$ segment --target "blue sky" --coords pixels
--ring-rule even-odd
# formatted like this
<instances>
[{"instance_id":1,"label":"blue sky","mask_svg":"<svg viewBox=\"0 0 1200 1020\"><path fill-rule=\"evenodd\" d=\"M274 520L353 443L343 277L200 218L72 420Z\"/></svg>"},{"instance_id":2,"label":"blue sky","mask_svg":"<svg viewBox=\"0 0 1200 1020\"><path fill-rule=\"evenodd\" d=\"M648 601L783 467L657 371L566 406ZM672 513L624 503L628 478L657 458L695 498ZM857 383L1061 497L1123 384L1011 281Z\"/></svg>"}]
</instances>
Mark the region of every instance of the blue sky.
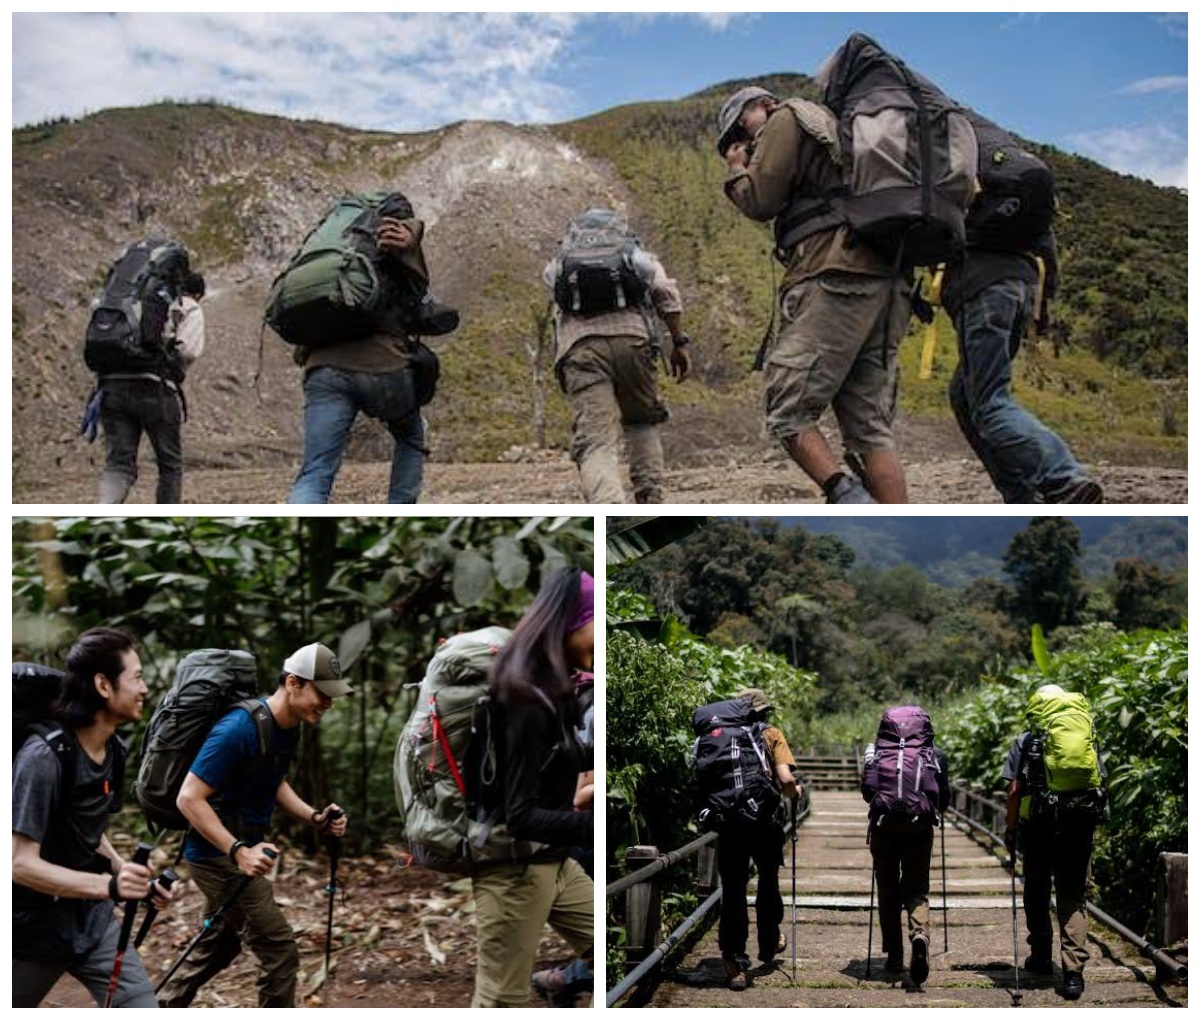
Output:
<instances>
[{"instance_id":1,"label":"blue sky","mask_svg":"<svg viewBox=\"0 0 1200 1020\"><path fill-rule=\"evenodd\" d=\"M259 111L396 131L420 130L462 119L501 119L525 124L564 121L626 102L676 98L726 80L776 71L813 72L851 31L866 31L959 99L1019 133L1165 185L1187 184L1187 14L727 14L701 12L666 14L541 13L296 15L217 13L190 15L116 14L13 15L13 124L165 99L216 99Z\"/></svg>"}]
</instances>

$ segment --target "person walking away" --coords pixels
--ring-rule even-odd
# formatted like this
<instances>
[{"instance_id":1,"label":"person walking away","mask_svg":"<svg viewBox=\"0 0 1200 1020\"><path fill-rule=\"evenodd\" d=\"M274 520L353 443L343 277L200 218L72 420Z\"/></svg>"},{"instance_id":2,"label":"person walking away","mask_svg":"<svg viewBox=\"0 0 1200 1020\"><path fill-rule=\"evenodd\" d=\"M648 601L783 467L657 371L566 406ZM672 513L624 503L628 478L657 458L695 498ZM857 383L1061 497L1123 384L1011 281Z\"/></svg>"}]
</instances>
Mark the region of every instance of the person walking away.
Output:
<instances>
[{"instance_id":1,"label":"person walking away","mask_svg":"<svg viewBox=\"0 0 1200 1020\"><path fill-rule=\"evenodd\" d=\"M99 1006L105 1001L118 950L121 926L114 913L114 905L143 900L153 892L155 906L161 910L171 898L171 891L152 881L150 868L121 859L105 832L121 802L125 752L116 729L139 719L147 691L137 650L129 635L103 626L83 633L68 651L64 681L54 720L36 724L15 755L12 783L12 859L13 903L12 980L14 1008L38 1006L63 974L69 973L83 984ZM123 1008L155 1008L158 1002L136 948L127 947L112 1005Z\"/></svg>"},{"instance_id":2,"label":"person walking away","mask_svg":"<svg viewBox=\"0 0 1200 1020\"><path fill-rule=\"evenodd\" d=\"M655 316L665 325L673 343L669 358L671 374L682 383L691 371L690 341L682 329L682 301L677 283L667 275L658 257L642 247L623 218L613 210L592 208L571 222L555 256L545 267L544 280L555 296L556 374L573 412L571 453L579 471L585 502L612 504L627 502L620 474L620 443L623 436L636 503L661 503L664 463L659 426L670 417L657 385L656 365L661 355Z\"/></svg>"},{"instance_id":3,"label":"person walking away","mask_svg":"<svg viewBox=\"0 0 1200 1020\"><path fill-rule=\"evenodd\" d=\"M1007 785L1006 847L1011 854L1021 847L1025 874L1023 901L1031 953L1024 962L1025 969L1037 975L1053 975L1053 932L1049 899L1053 890L1059 931L1063 999L1078 1000L1084 992L1084 970L1089 957L1087 942L1086 884L1096 827L1106 814L1106 777L1089 705L1082 694L1069 693L1056 684L1038 687L1027 704L1027 726L1011 747L1001 775Z\"/></svg>"},{"instance_id":4,"label":"person walking away","mask_svg":"<svg viewBox=\"0 0 1200 1020\"><path fill-rule=\"evenodd\" d=\"M566 568L549 576L495 661L489 686L497 753L496 782L481 785L478 795L481 811L503 823L514 840L534 842L542 846L520 860L475 865L471 871L478 935L476 979L472 1007L521 1007L529 1002L533 967L543 930L548 922L589 966L594 956L594 884L571 853L573 847L593 844L593 810L577 810L573 803L579 776L588 764L575 733L582 720L571 671L593 668L594 604L592 579L578 569Z\"/></svg>"},{"instance_id":5,"label":"person walking away","mask_svg":"<svg viewBox=\"0 0 1200 1020\"><path fill-rule=\"evenodd\" d=\"M904 969L901 911L907 915L907 933L911 948L910 978L917 987L926 981L929 971L929 877L935 827L940 825L951 795L946 755L934 743L934 733L928 714L918 706L901 706L884 711L874 744L867 747L861 793L869 805L868 836L878 889L879 919L887 973L900 974Z\"/></svg>"},{"instance_id":6,"label":"person walking away","mask_svg":"<svg viewBox=\"0 0 1200 1020\"><path fill-rule=\"evenodd\" d=\"M294 933L276 902L273 885L265 879L279 850L266 838L274 807L319 830L341 838L348 822L337 803L318 811L297 794L285 778L299 741L299 724L317 725L336 699L352 693L331 650L318 642L304 646L284 661L276 691L258 702L270 714L271 736L265 754L260 753L258 727L250 713L239 706L223 716L211 730L181 787L176 804L191 826L185 842L185 856L193 879L205 898L205 916L211 916L249 876L253 879L229 905L160 993L161 1007L186 1008L204 984L232 963L246 944L257 959L258 1006L294 1008L300 954Z\"/></svg>"}]
</instances>

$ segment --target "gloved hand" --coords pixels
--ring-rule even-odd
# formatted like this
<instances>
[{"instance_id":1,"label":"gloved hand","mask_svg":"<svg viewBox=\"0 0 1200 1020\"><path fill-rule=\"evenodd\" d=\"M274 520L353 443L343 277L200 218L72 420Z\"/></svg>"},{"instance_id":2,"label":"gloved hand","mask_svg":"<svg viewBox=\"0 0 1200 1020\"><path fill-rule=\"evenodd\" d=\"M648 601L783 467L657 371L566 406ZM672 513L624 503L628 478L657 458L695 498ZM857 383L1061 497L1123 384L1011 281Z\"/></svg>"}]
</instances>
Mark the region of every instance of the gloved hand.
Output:
<instances>
[{"instance_id":1,"label":"gloved hand","mask_svg":"<svg viewBox=\"0 0 1200 1020\"><path fill-rule=\"evenodd\" d=\"M84 436L89 443L94 442L99 432L101 416L101 408L105 391L98 387L92 392L88 399L80 426L80 434Z\"/></svg>"}]
</instances>

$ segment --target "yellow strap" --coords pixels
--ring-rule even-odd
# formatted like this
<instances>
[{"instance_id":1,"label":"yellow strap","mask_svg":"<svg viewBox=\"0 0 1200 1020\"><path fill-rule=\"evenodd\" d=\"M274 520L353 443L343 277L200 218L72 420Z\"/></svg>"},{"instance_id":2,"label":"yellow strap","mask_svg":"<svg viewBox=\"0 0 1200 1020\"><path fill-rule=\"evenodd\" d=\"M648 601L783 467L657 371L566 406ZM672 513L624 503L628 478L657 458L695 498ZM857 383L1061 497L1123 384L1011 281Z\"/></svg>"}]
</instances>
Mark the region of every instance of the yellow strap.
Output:
<instances>
[{"instance_id":1,"label":"yellow strap","mask_svg":"<svg viewBox=\"0 0 1200 1020\"><path fill-rule=\"evenodd\" d=\"M1033 315L1027 327L1027 339L1031 342L1035 341L1037 336L1037 323L1041 320L1045 303L1046 264L1044 259L1039 256L1032 256L1038 271L1038 286Z\"/></svg>"},{"instance_id":2,"label":"yellow strap","mask_svg":"<svg viewBox=\"0 0 1200 1020\"><path fill-rule=\"evenodd\" d=\"M926 326L924 343L921 358L919 372L919 378L924 381L932 378L936 347L938 335L935 321Z\"/></svg>"},{"instance_id":3,"label":"yellow strap","mask_svg":"<svg viewBox=\"0 0 1200 1020\"><path fill-rule=\"evenodd\" d=\"M935 266L929 279L929 293L927 297L928 303L934 306L940 306L942 302L941 300L946 266L943 264Z\"/></svg>"}]
</instances>

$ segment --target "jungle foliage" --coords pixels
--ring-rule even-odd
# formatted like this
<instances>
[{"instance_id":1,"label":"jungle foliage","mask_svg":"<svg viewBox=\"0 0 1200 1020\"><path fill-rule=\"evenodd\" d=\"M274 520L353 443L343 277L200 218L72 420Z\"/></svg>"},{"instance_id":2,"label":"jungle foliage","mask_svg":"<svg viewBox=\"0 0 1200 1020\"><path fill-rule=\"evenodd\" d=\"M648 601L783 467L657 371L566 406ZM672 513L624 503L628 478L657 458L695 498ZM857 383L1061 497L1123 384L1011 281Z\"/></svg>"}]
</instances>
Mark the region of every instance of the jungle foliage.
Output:
<instances>
[{"instance_id":1,"label":"jungle foliage","mask_svg":"<svg viewBox=\"0 0 1200 1020\"><path fill-rule=\"evenodd\" d=\"M299 646L318 639L335 650L358 695L341 701L318 729L305 727L291 783L314 804L337 799L355 819L349 838L357 848L400 835L392 788L391 751L416 696L406 685L418 683L440 639L487 624L514 626L547 574L564 565L592 566L593 539L591 518L288 518L113 518L16 519L13 526L13 659L59 664L75 636L92 625L123 627L136 638L151 691L143 717L172 680L176 663L188 652L201 647L240 648L256 655L261 692L273 691L283 659ZM141 724L124 737L137 748Z\"/></svg>"}]
</instances>

